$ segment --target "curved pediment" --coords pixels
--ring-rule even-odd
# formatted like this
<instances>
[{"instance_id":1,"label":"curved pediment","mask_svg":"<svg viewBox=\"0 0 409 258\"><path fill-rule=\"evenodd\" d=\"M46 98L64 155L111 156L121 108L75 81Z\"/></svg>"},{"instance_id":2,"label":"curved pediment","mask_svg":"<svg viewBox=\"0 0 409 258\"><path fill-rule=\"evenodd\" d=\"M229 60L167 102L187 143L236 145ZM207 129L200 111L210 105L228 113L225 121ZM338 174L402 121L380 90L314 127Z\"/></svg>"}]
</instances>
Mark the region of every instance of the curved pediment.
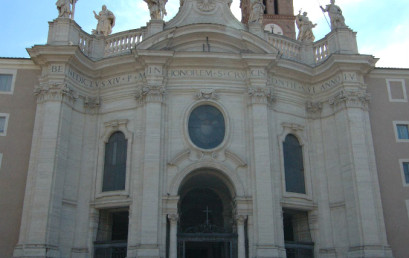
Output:
<instances>
[{"instance_id":1,"label":"curved pediment","mask_svg":"<svg viewBox=\"0 0 409 258\"><path fill-rule=\"evenodd\" d=\"M243 24L235 18L230 9L231 0L181 0L181 6L179 11L173 19L166 23L165 28L166 29L183 26L191 24L218 24L237 29L246 29L245 25Z\"/></svg>"},{"instance_id":2,"label":"curved pediment","mask_svg":"<svg viewBox=\"0 0 409 258\"><path fill-rule=\"evenodd\" d=\"M262 38L243 30L234 29L223 25L213 24L192 24L181 27L165 30L146 39L136 47L137 49L154 50L169 50L177 52L202 52L225 53L231 53L235 54L242 53L271 54L278 54L278 50Z\"/></svg>"}]
</instances>

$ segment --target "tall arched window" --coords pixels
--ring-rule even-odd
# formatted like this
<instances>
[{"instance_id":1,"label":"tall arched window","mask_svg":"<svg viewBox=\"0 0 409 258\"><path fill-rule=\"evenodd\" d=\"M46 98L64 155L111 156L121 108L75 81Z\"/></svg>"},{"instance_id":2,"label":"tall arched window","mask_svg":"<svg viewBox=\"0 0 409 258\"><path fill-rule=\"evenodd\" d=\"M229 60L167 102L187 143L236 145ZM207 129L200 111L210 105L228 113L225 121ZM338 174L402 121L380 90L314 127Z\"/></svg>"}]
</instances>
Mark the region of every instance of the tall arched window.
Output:
<instances>
[{"instance_id":1,"label":"tall arched window","mask_svg":"<svg viewBox=\"0 0 409 258\"><path fill-rule=\"evenodd\" d=\"M285 177L286 191L289 192L299 193L306 194L305 188L304 169L303 162L303 158L302 147L297 139L293 134L287 135L283 144L284 160Z\"/></svg>"},{"instance_id":2,"label":"tall arched window","mask_svg":"<svg viewBox=\"0 0 409 258\"><path fill-rule=\"evenodd\" d=\"M110 137L108 141L105 146L105 160L104 164L103 185L102 190L103 192L108 191L125 190L126 172L127 148L127 140L122 132L114 132Z\"/></svg>"}]
</instances>

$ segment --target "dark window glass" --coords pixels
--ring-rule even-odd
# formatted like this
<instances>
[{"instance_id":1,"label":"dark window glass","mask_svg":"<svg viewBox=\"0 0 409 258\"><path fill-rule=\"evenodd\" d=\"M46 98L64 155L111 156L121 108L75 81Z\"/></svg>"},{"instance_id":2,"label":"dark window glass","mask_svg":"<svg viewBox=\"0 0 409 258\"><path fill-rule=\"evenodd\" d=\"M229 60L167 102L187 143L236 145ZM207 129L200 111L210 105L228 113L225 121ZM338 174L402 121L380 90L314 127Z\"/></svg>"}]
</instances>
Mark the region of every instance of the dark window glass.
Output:
<instances>
[{"instance_id":1,"label":"dark window glass","mask_svg":"<svg viewBox=\"0 0 409 258\"><path fill-rule=\"evenodd\" d=\"M127 147L127 140L122 132L117 132L112 134L108 142L105 147L105 159L104 166L103 187L102 191L108 191L123 190L125 189L126 171Z\"/></svg>"},{"instance_id":2,"label":"dark window glass","mask_svg":"<svg viewBox=\"0 0 409 258\"><path fill-rule=\"evenodd\" d=\"M13 79L12 75L6 74L0 74L0 92L9 92L11 91L12 77Z\"/></svg>"},{"instance_id":3,"label":"dark window glass","mask_svg":"<svg viewBox=\"0 0 409 258\"><path fill-rule=\"evenodd\" d=\"M409 162L404 162L403 165L404 175L405 179L405 183L408 184L409 184Z\"/></svg>"},{"instance_id":4,"label":"dark window glass","mask_svg":"<svg viewBox=\"0 0 409 258\"><path fill-rule=\"evenodd\" d=\"M189 118L188 125L188 130L191 141L197 146L203 149L211 149L216 147L222 143L225 135L225 121L222 113L216 108L210 105L203 105L194 109L191 114Z\"/></svg>"},{"instance_id":5,"label":"dark window glass","mask_svg":"<svg viewBox=\"0 0 409 258\"><path fill-rule=\"evenodd\" d=\"M297 138L293 135L289 134L285 139L284 144L283 142L284 160L285 175L286 191L288 192L301 193L305 194L305 183L304 174L303 161L302 148Z\"/></svg>"},{"instance_id":6,"label":"dark window glass","mask_svg":"<svg viewBox=\"0 0 409 258\"><path fill-rule=\"evenodd\" d=\"M398 136L399 139L409 139L409 134L408 125L404 124L397 124L397 128Z\"/></svg>"},{"instance_id":7,"label":"dark window glass","mask_svg":"<svg viewBox=\"0 0 409 258\"><path fill-rule=\"evenodd\" d=\"M278 0L274 0L274 14L278 15L279 13Z\"/></svg>"},{"instance_id":8,"label":"dark window glass","mask_svg":"<svg viewBox=\"0 0 409 258\"><path fill-rule=\"evenodd\" d=\"M4 133L5 131L5 129L6 117L0 117L0 133Z\"/></svg>"}]
</instances>

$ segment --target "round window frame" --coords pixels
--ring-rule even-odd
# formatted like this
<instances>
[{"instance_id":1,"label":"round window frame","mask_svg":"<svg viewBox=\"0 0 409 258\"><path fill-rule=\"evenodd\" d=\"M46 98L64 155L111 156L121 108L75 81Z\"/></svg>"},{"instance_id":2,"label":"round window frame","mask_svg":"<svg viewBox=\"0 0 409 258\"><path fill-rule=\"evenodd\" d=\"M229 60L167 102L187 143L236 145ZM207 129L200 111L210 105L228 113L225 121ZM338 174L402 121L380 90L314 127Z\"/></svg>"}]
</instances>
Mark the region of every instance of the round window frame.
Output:
<instances>
[{"instance_id":1,"label":"round window frame","mask_svg":"<svg viewBox=\"0 0 409 258\"><path fill-rule=\"evenodd\" d=\"M229 117L225 109L221 104L214 101L208 100L204 100L202 101L196 102L191 105L190 105L185 114L184 123L185 123L184 128L184 136L188 144L193 148L203 152L212 152L217 151L225 147L228 141L230 134L230 124ZM209 149L205 149L198 146L191 140L189 132L189 119L192 112L198 107L205 105L209 105L214 107L220 111L223 116L225 125L225 132L224 137L221 143L217 146L213 148Z\"/></svg>"}]
</instances>

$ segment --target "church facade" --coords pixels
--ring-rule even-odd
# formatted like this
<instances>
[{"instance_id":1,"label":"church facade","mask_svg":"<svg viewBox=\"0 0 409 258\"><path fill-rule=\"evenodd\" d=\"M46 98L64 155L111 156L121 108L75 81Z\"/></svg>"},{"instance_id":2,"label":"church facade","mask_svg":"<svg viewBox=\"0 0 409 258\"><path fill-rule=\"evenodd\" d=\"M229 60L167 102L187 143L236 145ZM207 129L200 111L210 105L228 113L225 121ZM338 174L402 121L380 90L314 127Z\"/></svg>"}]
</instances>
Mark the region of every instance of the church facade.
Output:
<instances>
[{"instance_id":1,"label":"church facade","mask_svg":"<svg viewBox=\"0 0 409 258\"><path fill-rule=\"evenodd\" d=\"M326 37L316 42L295 40L295 18L291 1L242 1L243 21L238 21L232 14L227 0L184 0L177 15L167 23L149 1L152 19L146 27L105 36L110 27L100 26L93 36L84 32L70 16L69 10L50 23L48 42L28 49L31 59L0 59L0 202L0 252L7 257L161 257L178 258L331 257L405 257L409 251L405 240L409 238L409 139L406 85L409 79L409 70L375 68L377 59L372 56L359 54L354 32L344 24L334 26ZM111 20L116 17L105 8L96 17L107 13Z\"/></svg>"}]
</instances>

